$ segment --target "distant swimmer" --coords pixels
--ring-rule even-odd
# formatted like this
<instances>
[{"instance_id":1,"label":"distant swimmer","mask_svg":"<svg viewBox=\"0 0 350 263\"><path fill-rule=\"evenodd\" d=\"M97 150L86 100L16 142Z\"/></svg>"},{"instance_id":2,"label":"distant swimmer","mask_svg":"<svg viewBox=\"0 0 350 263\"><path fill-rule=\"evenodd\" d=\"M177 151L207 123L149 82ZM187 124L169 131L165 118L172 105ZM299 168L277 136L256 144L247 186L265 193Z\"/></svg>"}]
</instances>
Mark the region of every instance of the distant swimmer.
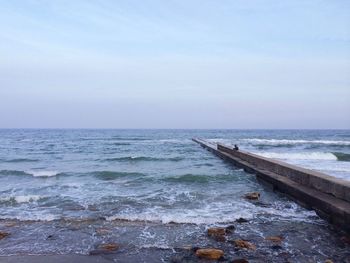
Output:
<instances>
[{"instance_id":1,"label":"distant swimmer","mask_svg":"<svg viewBox=\"0 0 350 263\"><path fill-rule=\"evenodd\" d=\"M239 147L235 144L234 146L234 150L238 151L239 149Z\"/></svg>"}]
</instances>

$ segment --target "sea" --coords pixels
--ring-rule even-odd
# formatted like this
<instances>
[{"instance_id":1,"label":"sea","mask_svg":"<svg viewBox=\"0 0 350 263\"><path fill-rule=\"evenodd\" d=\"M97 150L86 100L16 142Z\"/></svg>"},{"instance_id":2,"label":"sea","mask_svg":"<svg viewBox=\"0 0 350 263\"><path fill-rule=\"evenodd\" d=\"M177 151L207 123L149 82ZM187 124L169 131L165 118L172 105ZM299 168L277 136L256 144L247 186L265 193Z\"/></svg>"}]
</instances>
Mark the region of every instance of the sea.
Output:
<instances>
[{"instance_id":1,"label":"sea","mask_svg":"<svg viewBox=\"0 0 350 263\"><path fill-rule=\"evenodd\" d=\"M202 148L191 140L195 137L232 145L237 144L240 149L314 170L345 180L350 181L350 130L130 130L108 129L0 129L0 232L9 232L9 236L0 240L0 256L25 255L90 254L104 243L118 243L119 249L107 256L118 262L194 262L201 261L193 253L193 248L214 247L224 249L226 262L238 258L245 258L252 262L324 262L327 258L337 262L350 262L350 247L344 234L322 219L312 210L305 209L281 194L260 183L255 176L235 167ZM213 239L206 232L210 226L232 226L236 229L224 241ZM256 246L256 250L238 249L231 242L236 239L248 240ZM261 193L260 201L250 201L243 198L244 194L257 191ZM283 240L281 244L272 244L268 236L280 236ZM242 217L247 223L237 223Z\"/></svg>"}]
</instances>

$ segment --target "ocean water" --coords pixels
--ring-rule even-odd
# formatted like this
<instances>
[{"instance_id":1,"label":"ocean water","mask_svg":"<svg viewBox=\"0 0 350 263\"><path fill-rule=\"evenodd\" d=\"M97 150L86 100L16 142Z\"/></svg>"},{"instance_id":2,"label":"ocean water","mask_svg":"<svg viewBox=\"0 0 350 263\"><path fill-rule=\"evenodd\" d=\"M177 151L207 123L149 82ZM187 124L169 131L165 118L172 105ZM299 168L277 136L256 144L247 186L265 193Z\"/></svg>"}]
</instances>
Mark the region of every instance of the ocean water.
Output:
<instances>
[{"instance_id":1,"label":"ocean water","mask_svg":"<svg viewBox=\"0 0 350 263\"><path fill-rule=\"evenodd\" d=\"M342 259L349 256L348 249L340 240L341 235L316 215L314 211L307 210L260 184L255 177L223 161L190 140L195 136L228 144L238 144L241 149L327 173L327 174L350 181L350 130L20 130L11 130L0 130L0 230L11 231L11 237L1 240L0 255L33 254L62 254L70 253L87 254L100 243L114 241L122 244L126 252L155 249L159 259L167 261L176 253L175 249L187 245L206 246L210 245L223 246L231 257L240 253L257 259L268 258L276 261L281 253L292 258L298 257L318 261L330 257ZM206 237L205 230L208 226L233 224L240 217L250 220L248 224L237 225L235 234L260 244L256 252L231 252L228 244L218 244ZM277 234L284 235L286 241L281 249L276 251L267 245L263 237ZM251 202L241 198L246 192L259 191L263 195L260 202ZM100 235L98 229L106 229L106 235ZM35 239L35 246L30 245Z\"/></svg>"}]
</instances>

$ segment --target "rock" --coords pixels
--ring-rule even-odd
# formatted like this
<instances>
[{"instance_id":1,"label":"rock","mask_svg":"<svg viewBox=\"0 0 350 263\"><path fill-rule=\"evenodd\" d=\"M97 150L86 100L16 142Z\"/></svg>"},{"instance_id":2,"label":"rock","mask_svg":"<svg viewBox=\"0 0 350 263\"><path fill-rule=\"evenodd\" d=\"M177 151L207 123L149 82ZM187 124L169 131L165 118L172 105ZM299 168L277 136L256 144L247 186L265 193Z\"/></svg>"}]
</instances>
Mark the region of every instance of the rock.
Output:
<instances>
[{"instance_id":1,"label":"rock","mask_svg":"<svg viewBox=\"0 0 350 263\"><path fill-rule=\"evenodd\" d=\"M235 230L235 226L234 225L230 225L226 227L226 233L231 233Z\"/></svg>"},{"instance_id":2,"label":"rock","mask_svg":"<svg viewBox=\"0 0 350 263\"><path fill-rule=\"evenodd\" d=\"M16 225L16 222L6 222L5 225L7 227L12 227Z\"/></svg>"},{"instance_id":3,"label":"rock","mask_svg":"<svg viewBox=\"0 0 350 263\"><path fill-rule=\"evenodd\" d=\"M283 237L279 236L270 236L265 238L267 239L265 240L273 241L271 242L277 243L281 243L283 239Z\"/></svg>"},{"instance_id":4,"label":"rock","mask_svg":"<svg viewBox=\"0 0 350 263\"><path fill-rule=\"evenodd\" d=\"M333 261L329 259L325 260L325 263L333 263Z\"/></svg>"},{"instance_id":5,"label":"rock","mask_svg":"<svg viewBox=\"0 0 350 263\"><path fill-rule=\"evenodd\" d=\"M249 261L245 259L235 259L230 262L232 263L249 263Z\"/></svg>"},{"instance_id":6,"label":"rock","mask_svg":"<svg viewBox=\"0 0 350 263\"><path fill-rule=\"evenodd\" d=\"M227 232L227 229L222 227L212 227L214 228L209 228L207 232L209 236L213 238L217 241L221 242L225 242L226 241L226 237L225 236Z\"/></svg>"},{"instance_id":7,"label":"rock","mask_svg":"<svg viewBox=\"0 0 350 263\"><path fill-rule=\"evenodd\" d=\"M270 247L273 249L276 250L282 249L282 246L278 245L274 245Z\"/></svg>"},{"instance_id":8,"label":"rock","mask_svg":"<svg viewBox=\"0 0 350 263\"><path fill-rule=\"evenodd\" d=\"M0 240L10 235L10 233L4 232L0 232Z\"/></svg>"},{"instance_id":9,"label":"rock","mask_svg":"<svg viewBox=\"0 0 350 263\"><path fill-rule=\"evenodd\" d=\"M247 241L239 239L233 241L234 245L238 248L243 248L252 250L256 250L256 246L253 244Z\"/></svg>"},{"instance_id":10,"label":"rock","mask_svg":"<svg viewBox=\"0 0 350 263\"><path fill-rule=\"evenodd\" d=\"M107 251L102 249L94 249L96 250L91 250L89 253L89 255L93 255L91 256L96 255L100 255L108 253L111 253Z\"/></svg>"},{"instance_id":11,"label":"rock","mask_svg":"<svg viewBox=\"0 0 350 263\"><path fill-rule=\"evenodd\" d=\"M258 192L250 192L252 193L248 193L244 195L245 198L251 200L258 200L260 197L260 193Z\"/></svg>"},{"instance_id":12,"label":"rock","mask_svg":"<svg viewBox=\"0 0 350 263\"><path fill-rule=\"evenodd\" d=\"M114 251L118 249L119 247L119 245L115 243L108 243L106 244L102 244L98 246L98 249L101 249L110 251Z\"/></svg>"},{"instance_id":13,"label":"rock","mask_svg":"<svg viewBox=\"0 0 350 263\"><path fill-rule=\"evenodd\" d=\"M196 256L202 258L206 259L217 260L223 257L224 253L222 250L218 249L208 248L204 248L206 249L198 249L196 252Z\"/></svg>"},{"instance_id":14,"label":"rock","mask_svg":"<svg viewBox=\"0 0 350 263\"><path fill-rule=\"evenodd\" d=\"M97 255L113 253L115 251L119 248L119 245L115 243L108 243L106 244L102 244L98 246L98 248L89 252L89 255Z\"/></svg>"},{"instance_id":15,"label":"rock","mask_svg":"<svg viewBox=\"0 0 350 263\"><path fill-rule=\"evenodd\" d=\"M220 227L214 227L212 228L208 228L207 232L209 236L222 236L226 235L226 228Z\"/></svg>"},{"instance_id":16,"label":"rock","mask_svg":"<svg viewBox=\"0 0 350 263\"><path fill-rule=\"evenodd\" d=\"M242 218L238 218L240 219L236 219L235 222L240 223L244 223L249 222L249 220Z\"/></svg>"}]
</instances>

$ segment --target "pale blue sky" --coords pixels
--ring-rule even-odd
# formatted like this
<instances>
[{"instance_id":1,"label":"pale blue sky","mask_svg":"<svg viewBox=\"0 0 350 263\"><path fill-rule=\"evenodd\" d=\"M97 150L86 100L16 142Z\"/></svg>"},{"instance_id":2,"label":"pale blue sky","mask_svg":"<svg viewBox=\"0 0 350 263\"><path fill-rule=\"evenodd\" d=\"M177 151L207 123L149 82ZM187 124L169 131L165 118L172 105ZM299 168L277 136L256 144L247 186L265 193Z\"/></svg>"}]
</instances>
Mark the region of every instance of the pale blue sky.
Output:
<instances>
[{"instance_id":1,"label":"pale blue sky","mask_svg":"<svg viewBox=\"0 0 350 263\"><path fill-rule=\"evenodd\" d=\"M350 1L322 0L261 1L255 0L208 1L202 0L165 1L51 0L0 0L0 128L32 127L53 128L350 128Z\"/></svg>"}]
</instances>

